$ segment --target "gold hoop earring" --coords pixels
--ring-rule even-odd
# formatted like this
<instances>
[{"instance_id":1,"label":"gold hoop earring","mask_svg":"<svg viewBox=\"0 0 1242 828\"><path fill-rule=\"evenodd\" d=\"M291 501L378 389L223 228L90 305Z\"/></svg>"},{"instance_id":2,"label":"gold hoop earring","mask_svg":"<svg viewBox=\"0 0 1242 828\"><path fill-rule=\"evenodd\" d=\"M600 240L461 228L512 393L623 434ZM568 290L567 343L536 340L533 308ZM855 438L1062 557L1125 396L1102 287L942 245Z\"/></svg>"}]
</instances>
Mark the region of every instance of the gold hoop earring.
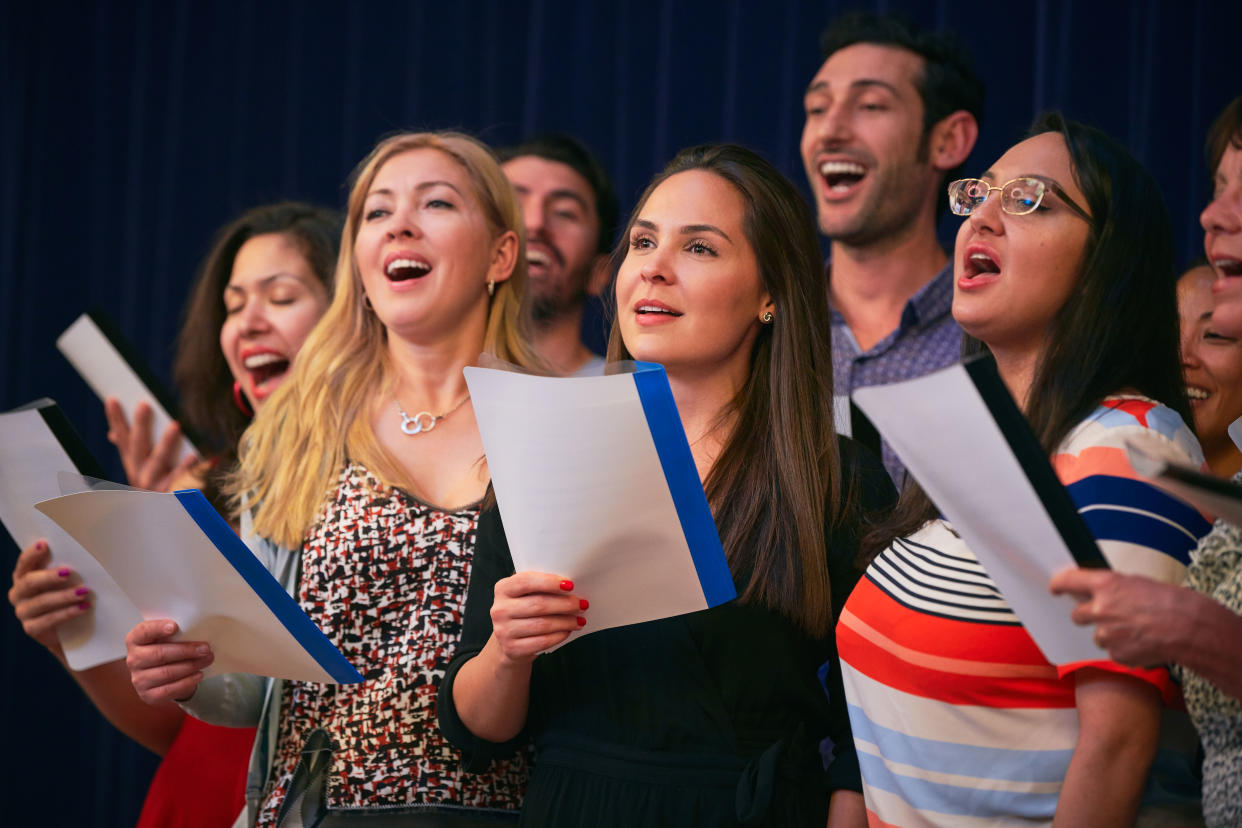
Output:
<instances>
[{"instance_id":1,"label":"gold hoop earring","mask_svg":"<svg viewBox=\"0 0 1242 828\"><path fill-rule=\"evenodd\" d=\"M767 324L772 324L774 320L774 314L770 311L765 311L761 316L762 323Z\"/></svg>"}]
</instances>

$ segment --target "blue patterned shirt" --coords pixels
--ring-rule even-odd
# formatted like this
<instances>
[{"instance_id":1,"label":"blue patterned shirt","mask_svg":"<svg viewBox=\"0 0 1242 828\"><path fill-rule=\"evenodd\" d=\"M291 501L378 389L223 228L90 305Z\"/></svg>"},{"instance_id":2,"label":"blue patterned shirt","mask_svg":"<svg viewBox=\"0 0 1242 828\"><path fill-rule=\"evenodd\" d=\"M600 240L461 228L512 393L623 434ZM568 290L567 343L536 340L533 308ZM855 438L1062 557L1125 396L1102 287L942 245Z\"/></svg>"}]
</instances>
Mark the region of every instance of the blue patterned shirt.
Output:
<instances>
[{"instance_id":1,"label":"blue patterned shirt","mask_svg":"<svg viewBox=\"0 0 1242 828\"><path fill-rule=\"evenodd\" d=\"M951 259L943 269L907 301L898 328L866 352L861 352L856 339L838 310L831 308L831 328L833 359L834 395L848 395L860 387L888 384L924 375L958 362L961 357L961 330L951 315L953 292L953 263ZM905 468L889 444L885 440L882 445L882 462L899 489L904 484Z\"/></svg>"}]
</instances>

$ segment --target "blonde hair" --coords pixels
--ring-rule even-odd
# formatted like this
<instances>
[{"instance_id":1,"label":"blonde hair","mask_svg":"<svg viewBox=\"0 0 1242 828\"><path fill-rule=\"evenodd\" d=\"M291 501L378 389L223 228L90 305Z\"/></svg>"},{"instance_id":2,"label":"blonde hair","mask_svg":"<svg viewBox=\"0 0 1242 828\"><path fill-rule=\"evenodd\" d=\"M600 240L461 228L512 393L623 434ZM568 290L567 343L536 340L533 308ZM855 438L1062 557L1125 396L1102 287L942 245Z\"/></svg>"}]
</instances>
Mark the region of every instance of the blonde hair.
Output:
<instances>
[{"instance_id":1,"label":"blonde hair","mask_svg":"<svg viewBox=\"0 0 1242 828\"><path fill-rule=\"evenodd\" d=\"M382 140L354 170L335 276L335 296L328 310L309 335L285 382L271 395L241 439L238 468L227 483L232 505L240 510L243 500L253 508L255 533L289 548L299 548L348 458L361 462L387 484L400 484L406 474L381 446L369 423L369 404L378 388L382 393L393 386L393 373L386 346L386 328L367 306L353 249L366 196L379 169L392 157L416 149L433 148L455 159L468 173L474 194L494 238L513 230L520 241L511 277L497 284L490 302L483 351L526 368L539 365L526 334L527 317L523 303L527 280L524 225L515 195L490 149L472 137L454 132L397 134Z\"/></svg>"}]
</instances>

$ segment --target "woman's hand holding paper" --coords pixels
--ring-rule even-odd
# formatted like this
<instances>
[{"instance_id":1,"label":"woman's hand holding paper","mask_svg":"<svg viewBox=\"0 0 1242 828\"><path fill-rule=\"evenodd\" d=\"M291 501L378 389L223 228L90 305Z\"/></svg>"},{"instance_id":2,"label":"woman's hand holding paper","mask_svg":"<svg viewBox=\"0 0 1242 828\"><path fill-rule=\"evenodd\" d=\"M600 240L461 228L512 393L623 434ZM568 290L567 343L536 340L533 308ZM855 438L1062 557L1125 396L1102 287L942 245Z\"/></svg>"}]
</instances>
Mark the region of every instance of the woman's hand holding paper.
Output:
<instances>
[{"instance_id":1,"label":"woman's hand holding paper","mask_svg":"<svg viewBox=\"0 0 1242 828\"><path fill-rule=\"evenodd\" d=\"M206 642L171 641L178 629L175 622L166 619L145 621L137 625L126 637L127 653L126 662L134 689L142 700L153 705L171 701L186 701L191 697L204 676L202 671L213 662L214 657Z\"/></svg>"},{"instance_id":2,"label":"woman's hand holding paper","mask_svg":"<svg viewBox=\"0 0 1242 828\"><path fill-rule=\"evenodd\" d=\"M63 662L63 654L56 629L61 623L81 615L90 608L89 588L83 585L71 568L64 566L49 569L50 549L45 540L41 540L22 550L13 572L13 583L7 595L26 634L49 650Z\"/></svg>"},{"instance_id":3,"label":"woman's hand holding paper","mask_svg":"<svg viewBox=\"0 0 1242 828\"><path fill-rule=\"evenodd\" d=\"M183 435L179 424L173 421L156 442L152 434L154 414L150 406L142 402L136 406L132 426L128 421L121 405L115 398L109 397L105 402L105 411L109 427L107 438L117 447L129 484L138 488L161 492L172 491L200 460L191 454L178 461Z\"/></svg>"},{"instance_id":4,"label":"woman's hand holding paper","mask_svg":"<svg viewBox=\"0 0 1242 828\"><path fill-rule=\"evenodd\" d=\"M493 639L505 660L512 662L530 662L540 653L563 642L572 632L585 626L586 620L582 614L590 605L586 599L573 594L573 582L557 575L525 571L496 582L492 609Z\"/></svg>"}]
</instances>

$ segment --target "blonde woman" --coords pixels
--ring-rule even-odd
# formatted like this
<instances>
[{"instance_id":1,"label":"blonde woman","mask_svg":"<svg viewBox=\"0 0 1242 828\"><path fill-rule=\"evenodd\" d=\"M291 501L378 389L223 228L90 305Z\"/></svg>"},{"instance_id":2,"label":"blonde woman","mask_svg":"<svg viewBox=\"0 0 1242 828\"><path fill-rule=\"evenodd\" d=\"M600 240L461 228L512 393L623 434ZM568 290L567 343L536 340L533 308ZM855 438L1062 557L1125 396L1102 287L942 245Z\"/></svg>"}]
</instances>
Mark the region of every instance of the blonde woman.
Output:
<instances>
[{"instance_id":1,"label":"blonde woman","mask_svg":"<svg viewBox=\"0 0 1242 828\"><path fill-rule=\"evenodd\" d=\"M134 686L147 703L181 699L192 714L223 724L259 723L246 814L265 826L279 821L287 794L292 808L308 819L316 810L407 809L436 825L463 825L517 813L527 771L520 756L477 776L462 773L459 753L442 739L436 726L435 692L458 638L480 507L490 479L462 370L484 351L525 366L535 362L522 330L520 307L526 275L521 216L510 187L488 149L469 137L450 133L396 135L381 142L357 168L350 195L332 306L309 338L290 378L275 392L244 437L232 491L250 504L261 557L365 678L361 685L337 686L230 675L202 683L202 671L211 661L210 642L172 642L172 621L145 621L129 635L128 661ZM314 736L334 747L320 777L298 768L303 746Z\"/></svg>"}]
</instances>

